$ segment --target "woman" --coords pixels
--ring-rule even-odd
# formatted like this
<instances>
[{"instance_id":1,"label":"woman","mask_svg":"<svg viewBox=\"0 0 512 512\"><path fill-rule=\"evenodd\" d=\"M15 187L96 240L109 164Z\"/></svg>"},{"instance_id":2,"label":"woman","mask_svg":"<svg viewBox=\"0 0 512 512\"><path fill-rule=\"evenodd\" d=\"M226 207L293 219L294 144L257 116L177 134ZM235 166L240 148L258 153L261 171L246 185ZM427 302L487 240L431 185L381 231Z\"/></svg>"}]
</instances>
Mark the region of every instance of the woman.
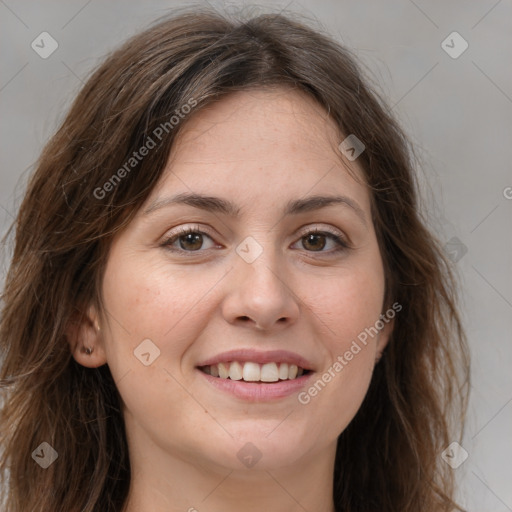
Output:
<instances>
[{"instance_id":1,"label":"woman","mask_svg":"<svg viewBox=\"0 0 512 512\"><path fill-rule=\"evenodd\" d=\"M15 249L6 281L0 339L5 356L0 376L4 392L1 434L4 511L44 511L254 511L462 511L454 500L451 470L440 457L442 451L462 434L469 368L466 344L456 307L453 278L439 245L420 218L411 150L406 138L378 96L369 88L349 52L324 35L284 15L263 15L243 21L229 19L211 11L195 10L169 17L131 39L108 57L82 88L63 124L44 149L17 217Z\"/></svg>"}]
</instances>

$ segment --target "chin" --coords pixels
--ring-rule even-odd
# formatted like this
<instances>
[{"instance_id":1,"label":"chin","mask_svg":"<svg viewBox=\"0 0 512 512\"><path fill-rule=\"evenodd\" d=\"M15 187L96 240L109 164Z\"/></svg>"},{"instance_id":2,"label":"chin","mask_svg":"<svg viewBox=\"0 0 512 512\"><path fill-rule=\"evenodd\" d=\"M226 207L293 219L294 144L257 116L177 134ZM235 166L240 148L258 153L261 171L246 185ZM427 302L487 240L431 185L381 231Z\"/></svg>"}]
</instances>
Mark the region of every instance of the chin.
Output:
<instances>
[{"instance_id":1,"label":"chin","mask_svg":"<svg viewBox=\"0 0 512 512\"><path fill-rule=\"evenodd\" d=\"M282 426L275 428L280 423L273 420L273 430L268 428L268 422L255 421L250 425L244 425L243 431L237 432L230 430L233 437L224 436L217 440L210 436L210 444L200 451L202 458L206 457L213 463L221 466L226 469L239 471L244 469L251 470L274 470L296 465L307 453L313 450L314 446L310 446L310 442L306 444L308 436L299 432L291 426L278 431Z\"/></svg>"}]
</instances>

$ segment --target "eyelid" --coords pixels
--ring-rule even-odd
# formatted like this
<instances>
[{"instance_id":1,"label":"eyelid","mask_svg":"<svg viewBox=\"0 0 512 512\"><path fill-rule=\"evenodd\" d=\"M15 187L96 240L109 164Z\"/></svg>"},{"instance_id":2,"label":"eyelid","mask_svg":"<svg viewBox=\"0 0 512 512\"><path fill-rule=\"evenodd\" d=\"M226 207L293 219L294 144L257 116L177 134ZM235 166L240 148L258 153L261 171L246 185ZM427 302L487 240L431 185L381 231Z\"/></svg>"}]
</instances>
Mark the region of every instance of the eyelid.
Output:
<instances>
[{"instance_id":1,"label":"eyelid","mask_svg":"<svg viewBox=\"0 0 512 512\"><path fill-rule=\"evenodd\" d=\"M170 245L170 240L177 239L181 236L183 236L191 232L198 233L206 235L212 239L212 241L219 245L215 239L216 235L209 229L198 224L191 225L182 225L175 228L163 236L162 245ZM193 252L192 250L187 252Z\"/></svg>"},{"instance_id":2,"label":"eyelid","mask_svg":"<svg viewBox=\"0 0 512 512\"><path fill-rule=\"evenodd\" d=\"M298 233L302 236L313 232L324 233L328 233L333 235L339 237L348 242L348 237L340 230L329 226L321 225L307 225L299 229Z\"/></svg>"}]
</instances>

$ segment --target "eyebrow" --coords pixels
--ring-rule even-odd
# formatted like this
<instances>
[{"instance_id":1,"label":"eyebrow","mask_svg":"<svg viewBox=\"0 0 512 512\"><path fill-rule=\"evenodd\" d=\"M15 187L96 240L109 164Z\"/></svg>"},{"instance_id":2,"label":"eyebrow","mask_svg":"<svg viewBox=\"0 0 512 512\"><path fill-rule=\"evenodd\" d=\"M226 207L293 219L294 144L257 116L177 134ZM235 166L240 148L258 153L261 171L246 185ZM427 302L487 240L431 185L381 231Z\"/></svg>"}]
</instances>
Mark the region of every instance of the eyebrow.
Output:
<instances>
[{"instance_id":1,"label":"eyebrow","mask_svg":"<svg viewBox=\"0 0 512 512\"><path fill-rule=\"evenodd\" d=\"M184 204L210 212L221 213L235 218L240 216L241 208L232 202L218 197L203 195L195 193L181 193L174 196L158 199L151 204L148 208L144 210L144 214L148 214L165 207L178 204ZM340 204L348 206L355 212L365 225L367 225L366 215L360 206L352 199L346 196L327 196L315 195L306 198L289 201L284 208L284 215L295 215L321 209L333 205Z\"/></svg>"}]
</instances>

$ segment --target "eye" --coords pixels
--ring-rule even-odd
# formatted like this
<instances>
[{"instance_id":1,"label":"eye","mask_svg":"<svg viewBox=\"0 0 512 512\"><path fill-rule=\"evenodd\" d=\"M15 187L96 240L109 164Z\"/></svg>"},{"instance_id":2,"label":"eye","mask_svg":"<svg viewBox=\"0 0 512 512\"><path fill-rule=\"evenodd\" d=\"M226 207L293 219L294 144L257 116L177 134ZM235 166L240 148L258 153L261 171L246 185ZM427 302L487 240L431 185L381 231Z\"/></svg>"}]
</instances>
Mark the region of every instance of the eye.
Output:
<instances>
[{"instance_id":1,"label":"eye","mask_svg":"<svg viewBox=\"0 0 512 512\"><path fill-rule=\"evenodd\" d=\"M349 248L349 244L341 234L335 233L328 230L323 230L315 229L307 232L301 236L300 240L296 243L301 242L303 248L310 252L336 253ZM323 250L330 244L333 249L329 250Z\"/></svg>"},{"instance_id":2,"label":"eye","mask_svg":"<svg viewBox=\"0 0 512 512\"><path fill-rule=\"evenodd\" d=\"M215 246L211 237L205 232L196 227L189 227L187 228L180 228L177 233L170 235L161 245L172 251L179 252L198 252L201 248L206 249L203 247L205 238L209 239L212 243L206 250Z\"/></svg>"}]
</instances>

